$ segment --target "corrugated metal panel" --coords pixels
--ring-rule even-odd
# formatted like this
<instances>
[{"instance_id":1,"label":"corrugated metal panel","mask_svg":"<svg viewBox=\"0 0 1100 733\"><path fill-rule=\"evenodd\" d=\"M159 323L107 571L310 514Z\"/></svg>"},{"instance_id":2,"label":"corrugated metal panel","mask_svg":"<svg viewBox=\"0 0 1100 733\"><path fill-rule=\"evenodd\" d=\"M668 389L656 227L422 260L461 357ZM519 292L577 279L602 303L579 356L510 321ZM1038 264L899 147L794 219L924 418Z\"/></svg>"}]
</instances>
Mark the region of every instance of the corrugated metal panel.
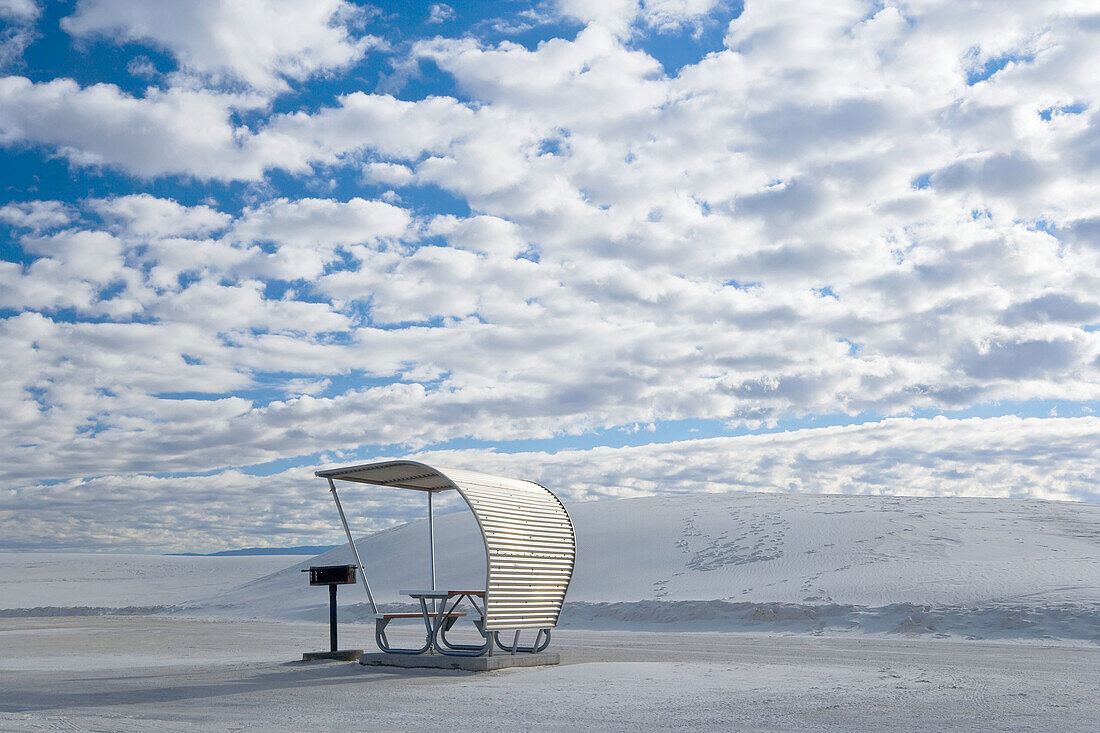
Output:
<instances>
[{"instance_id":1,"label":"corrugated metal panel","mask_svg":"<svg viewBox=\"0 0 1100 733\"><path fill-rule=\"evenodd\" d=\"M458 469L434 468L415 461L392 461L316 471L316 475L328 478L426 491L458 490L475 514L485 543L487 558L486 628L493 631L555 627L575 565L576 544L573 526L566 509L552 492L532 482Z\"/></svg>"},{"instance_id":2,"label":"corrugated metal panel","mask_svg":"<svg viewBox=\"0 0 1100 733\"><path fill-rule=\"evenodd\" d=\"M452 483L448 478L429 466L413 462L395 461L391 462L358 465L318 471L314 474L321 477L371 484L427 491L441 491L453 488Z\"/></svg>"},{"instance_id":3,"label":"corrugated metal panel","mask_svg":"<svg viewBox=\"0 0 1100 733\"><path fill-rule=\"evenodd\" d=\"M440 469L452 480L471 508L480 523L488 554L488 570L486 604L486 629L493 630L532 628L552 628L556 625L575 563L575 535L571 521L564 507L552 492L532 482L501 478L457 470Z\"/></svg>"}]
</instances>

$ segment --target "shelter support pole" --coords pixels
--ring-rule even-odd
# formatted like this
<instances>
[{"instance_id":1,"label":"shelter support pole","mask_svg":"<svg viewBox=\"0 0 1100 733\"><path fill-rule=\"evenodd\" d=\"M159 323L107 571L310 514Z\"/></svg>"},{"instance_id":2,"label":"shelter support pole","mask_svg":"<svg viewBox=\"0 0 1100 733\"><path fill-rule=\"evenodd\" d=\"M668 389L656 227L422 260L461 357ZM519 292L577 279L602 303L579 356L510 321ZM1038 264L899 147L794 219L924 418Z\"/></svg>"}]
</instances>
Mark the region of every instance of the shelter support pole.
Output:
<instances>
[{"instance_id":1,"label":"shelter support pole","mask_svg":"<svg viewBox=\"0 0 1100 733\"><path fill-rule=\"evenodd\" d=\"M436 591L435 551L434 544L434 520L432 502L433 492L428 491L428 518L429 538L430 560L431 589Z\"/></svg>"},{"instance_id":2,"label":"shelter support pole","mask_svg":"<svg viewBox=\"0 0 1100 733\"><path fill-rule=\"evenodd\" d=\"M434 541L433 492L428 490L428 517L429 539L430 561L430 572L431 590L436 590L435 552ZM436 600L432 599L433 611L435 610Z\"/></svg>"},{"instance_id":3,"label":"shelter support pole","mask_svg":"<svg viewBox=\"0 0 1100 733\"><path fill-rule=\"evenodd\" d=\"M333 498L337 508L341 521L359 570L361 581L366 593L374 614L378 614L378 609L374 598L369 586L364 567L358 552L339 499L337 491L334 482L332 478L327 478Z\"/></svg>"}]
</instances>

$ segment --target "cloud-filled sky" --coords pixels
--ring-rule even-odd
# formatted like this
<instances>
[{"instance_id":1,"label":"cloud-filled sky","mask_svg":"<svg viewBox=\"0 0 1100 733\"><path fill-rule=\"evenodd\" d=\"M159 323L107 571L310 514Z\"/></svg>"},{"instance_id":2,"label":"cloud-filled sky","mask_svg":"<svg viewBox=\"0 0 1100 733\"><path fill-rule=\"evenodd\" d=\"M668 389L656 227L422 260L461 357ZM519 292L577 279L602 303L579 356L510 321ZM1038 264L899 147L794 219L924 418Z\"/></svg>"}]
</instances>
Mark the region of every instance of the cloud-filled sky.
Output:
<instances>
[{"instance_id":1,"label":"cloud-filled sky","mask_svg":"<svg viewBox=\"0 0 1100 733\"><path fill-rule=\"evenodd\" d=\"M337 541L339 533L317 466L409 455L539 480L572 501L679 491L750 490L1100 499L1100 79L1100 11L1093 2L855 2L686 0L472 4L242 0L0 0L0 528L0 548L195 550ZM418 501L364 489L346 498L356 528L367 531L423 514Z\"/></svg>"}]
</instances>

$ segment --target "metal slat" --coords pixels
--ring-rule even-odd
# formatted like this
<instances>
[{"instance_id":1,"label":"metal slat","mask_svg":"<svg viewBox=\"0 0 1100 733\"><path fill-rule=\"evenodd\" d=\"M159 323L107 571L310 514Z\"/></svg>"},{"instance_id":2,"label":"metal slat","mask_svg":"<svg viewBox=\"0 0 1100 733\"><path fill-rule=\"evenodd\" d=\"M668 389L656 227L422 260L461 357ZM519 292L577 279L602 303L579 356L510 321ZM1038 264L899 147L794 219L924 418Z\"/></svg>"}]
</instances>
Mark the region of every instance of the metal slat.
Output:
<instances>
[{"instance_id":1,"label":"metal slat","mask_svg":"<svg viewBox=\"0 0 1100 733\"><path fill-rule=\"evenodd\" d=\"M522 528L500 523L488 521L483 526L486 533L493 533L499 536L507 536L511 535L534 543L555 541L568 543L570 547L574 547L574 539L572 535L556 530L546 530L538 527Z\"/></svg>"},{"instance_id":2,"label":"metal slat","mask_svg":"<svg viewBox=\"0 0 1100 733\"><path fill-rule=\"evenodd\" d=\"M540 538L555 539L572 543L576 540L573 535L566 527L556 528L496 520L496 519L482 523L486 532L495 532L505 534L520 534L524 536L536 536Z\"/></svg>"},{"instance_id":3,"label":"metal slat","mask_svg":"<svg viewBox=\"0 0 1100 733\"><path fill-rule=\"evenodd\" d=\"M498 549L505 551L511 548L521 552L534 552L571 557L573 546L572 542L566 542L555 539L531 539L498 533L486 532L486 538L491 549Z\"/></svg>"},{"instance_id":4,"label":"metal slat","mask_svg":"<svg viewBox=\"0 0 1100 733\"><path fill-rule=\"evenodd\" d=\"M572 533L572 529L563 515L541 515L525 513L520 517L516 514L495 511L480 511L478 517L487 524L501 523L508 524L539 532L567 532Z\"/></svg>"},{"instance_id":5,"label":"metal slat","mask_svg":"<svg viewBox=\"0 0 1100 733\"><path fill-rule=\"evenodd\" d=\"M541 557L532 559L526 555L530 552L524 549L514 550L504 547L496 547L487 543L492 561L502 565L509 562L521 563L525 566L530 566L539 562L546 562L558 564L564 562L570 566L575 555L567 550L561 551L552 551L548 549L540 553Z\"/></svg>"},{"instance_id":6,"label":"metal slat","mask_svg":"<svg viewBox=\"0 0 1100 733\"><path fill-rule=\"evenodd\" d=\"M517 521L513 519L500 517L484 517L484 525L487 529L491 528L503 531L519 531L525 534L535 533L539 536L559 536L573 540L574 536L571 528L563 522L553 524L536 522L529 520Z\"/></svg>"},{"instance_id":7,"label":"metal slat","mask_svg":"<svg viewBox=\"0 0 1100 733\"><path fill-rule=\"evenodd\" d=\"M560 506L551 492L544 490L540 494L514 495L506 496L485 492L470 492L468 500L490 506L495 506L505 509L517 509L522 508L534 510L557 510Z\"/></svg>"},{"instance_id":8,"label":"metal slat","mask_svg":"<svg viewBox=\"0 0 1100 733\"><path fill-rule=\"evenodd\" d=\"M573 558L573 543L564 543L556 540L540 542L536 540L530 540L519 538L514 539L503 536L491 536L487 534L486 539L491 551L497 551L504 553L512 551L524 553L535 552L544 555L550 559L558 559L562 557Z\"/></svg>"},{"instance_id":9,"label":"metal slat","mask_svg":"<svg viewBox=\"0 0 1100 733\"><path fill-rule=\"evenodd\" d=\"M560 613L562 602L547 602L537 603L528 599L512 599L514 600L492 606L489 610L490 618L528 618L549 615L555 615Z\"/></svg>"},{"instance_id":10,"label":"metal slat","mask_svg":"<svg viewBox=\"0 0 1100 733\"><path fill-rule=\"evenodd\" d=\"M560 543L566 545L572 552L575 545L574 539L570 535L525 533L520 530L508 527L499 527L492 525L484 525L484 536L489 537L496 537L502 540L509 539L519 540L529 544Z\"/></svg>"},{"instance_id":11,"label":"metal slat","mask_svg":"<svg viewBox=\"0 0 1100 733\"><path fill-rule=\"evenodd\" d=\"M545 548L525 546L518 546L510 544L489 545L491 559L500 563L513 562L527 565L537 560L537 564L553 563L571 565L572 557L567 551Z\"/></svg>"},{"instance_id":12,"label":"metal slat","mask_svg":"<svg viewBox=\"0 0 1100 733\"><path fill-rule=\"evenodd\" d=\"M554 546L561 546L566 554L575 555L575 544L572 538L556 536L525 536L514 531L507 531L485 528L484 533L485 538L491 542L519 544L546 549L548 552L552 552Z\"/></svg>"},{"instance_id":13,"label":"metal slat","mask_svg":"<svg viewBox=\"0 0 1100 733\"><path fill-rule=\"evenodd\" d=\"M534 539L541 538L558 538L572 543L575 539L574 535L564 527L548 527L536 524L527 524L487 517L481 526L487 531L491 531L520 533L524 536Z\"/></svg>"},{"instance_id":14,"label":"metal slat","mask_svg":"<svg viewBox=\"0 0 1100 733\"><path fill-rule=\"evenodd\" d=\"M539 568L555 568L569 571L572 567L572 558L564 553L552 558L549 553L535 550L524 550L512 548L500 548L498 552L490 548L490 570L497 569L506 570L524 567Z\"/></svg>"},{"instance_id":15,"label":"metal slat","mask_svg":"<svg viewBox=\"0 0 1100 733\"><path fill-rule=\"evenodd\" d=\"M557 579L553 580L496 580L486 589L491 592L496 591L524 590L530 588L538 588L543 589L548 592L555 591L564 591L566 584L566 579Z\"/></svg>"},{"instance_id":16,"label":"metal slat","mask_svg":"<svg viewBox=\"0 0 1100 733\"><path fill-rule=\"evenodd\" d=\"M502 505L491 503L475 501L471 504L475 504L485 518L491 518L495 516L515 520L530 520L538 523L549 522L565 522L565 516L551 505L523 506L525 505L514 506Z\"/></svg>"},{"instance_id":17,"label":"metal slat","mask_svg":"<svg viewBox=\"0 0 1100 733\"><path fill-rule=\"evenodd\" d=\"M545 499L516 501L512 501L487 497L472 496L470 502L478 505L488 511L500 511L510 513L528 512L532 514L544 514L552 516L560 516L562 512L559 505L548 495Z\"/></svg>"},{"instance_id":18,"label":"metal slat","mask_svg":"<svg viewBox=\"0 0 1100 733\"><path fill-rule=\"evenodd\" d=\"M571 573L571 564L567 562L561 562L554 564L531 565L525 564L521 566L511 561L505 562L494 559L491 563L490 569L495 577L522 577L534 575L543 575L556 577L560 575L568 577Z\"/></svg>"},{"instance_id":19,"label":"metal slat","mask_svg":"<svg viewBox=\"0 0 1100 733\"><path fill-rule=\"evenodd\" d=\"M511 495L503 496L498 493L482 492L469 492L470 500L479 503L498 506L505 509L528 508L535 510L553 509L558 506L554 496L544 489L540 494Z\"/></svg>"},{"instance_id":20,"label":"metal slat","mask_svg":"<svg viewBox=\"0 0 1100 733\"><path fill-rule=\"evenodd\" d=\"M545 605L560 605L562 601L562 594L565 589L559 589L555 592L543 592L542 597L535 597L530 593L515 594L500 592L489 596L491 605L497 608L512 605L519 607L535 608Z\"/></svg>"},{"instance_id":21,"label":"metal slat","mask_svg":"<svg viewBox=\"0 0 1100 733\"><path fill-rule=\"evenodd\" d=\"M557 525L564 527L566 518L562 513L549 510L532 510L525 508L518 508L510 509L493 506L485 506L474 502L479 517L487 521L509 521L525 523L537 528L543 526L551 527Z\"/></svg>"},{"instance_id":22,"label":"metal slat","mask_svg":"<svg viewBox=\"0 0 1100 733\"><path fill-rule=\"evenodd\" d=\"M571 557L572 543L565 543L557 541L549 541L541 542L489 534L486 538L491 550L510 551L530 553L535 553L541 555L553 555L563 557Z\"/></svg>"},{"instance_id":23,"label":"metal slat","mask_svg":"<svg viewBox=\"0 0 1100 733\"><path fill-rule=\"evenodd\" d=\"M501 623L486 622L486 629L490 631L511 631L519 629L540 629L553 628L556 623L556 618L552 620L540 621L536 620L522 623L515 623L499 622Z\"/></svg>"}]
</instances>

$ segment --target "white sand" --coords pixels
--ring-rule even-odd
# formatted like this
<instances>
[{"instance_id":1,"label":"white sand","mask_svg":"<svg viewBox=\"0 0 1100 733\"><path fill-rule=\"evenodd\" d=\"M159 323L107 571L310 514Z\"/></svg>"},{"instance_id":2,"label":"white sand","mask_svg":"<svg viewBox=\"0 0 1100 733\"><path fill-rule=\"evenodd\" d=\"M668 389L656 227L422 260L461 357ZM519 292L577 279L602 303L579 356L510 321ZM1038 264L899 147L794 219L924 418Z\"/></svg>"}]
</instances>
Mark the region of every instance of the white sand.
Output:
<instances>
[{"instance_id":1,"label":"white sand","mask_svg":"<svg viewBox=\"0 0 1100 733\"><path fill-rule=\"evenodd\" d=\"M299 567L346 560L346 548L285 568L289 559L0 554L0 730L424 730L487 729L604 730L857 730L1092 731L1100 714L1100 597L1100 506L1029 501L906 499L735 494L633 500L574 506L581 561L553 647L562 654L563 666L484 673L390 670L345 663L298 663L301 652L326 648L327 628L295 619L324 617L326 592L308 587ZM399 588L423 584L426 573L425 528L421 522L364 539L362 546L378 596L395 600ZM468 585L481 579L483 555L468 514L439 519L441 585ZM369 624L343 623L342 646L373 649ZM362 590L351 586L341 591L344 620L365 619ZM120 607L180 604L170 613L103 616Z\"/></svg>"},{"instance_id":2,"label":"white sand","mask_svg":"<svg viewBox=\"0 0 1100 733\"><path fill-rule=\"evenodd\" d=\"M578 564L562 618L563 626L585 628L732 630L775 630L822 633L925 633L989 639L1059 639L1100 644L1100 506L1028 500L911 498L731 493L652 498L582 504L569 507L578 536ZM301 620L323 620L327 599L323 591L306 589L300 569L311 564L352 562L346 546L226 593L215 594L192 606L186 613L208 617ZM399 589L426 586L428 574L426 522L417 522L365 538L358 544L378 599L397 602ZM475 587L484 585L484 551L470 512L443 516L436 522L439 586ZM347 620L367 618L364 592L350 586L340 594Z\"/></svg>"},{"instance_id":3,"label":"white sand","mask_svg":"<svg viewBox=\"0 0 1100 733\"><path fill-rule=\"evenodd\" d=\"M323 625L197 621L158 617L114 619L0 619L0 730L304 731L311 730L564 730L1091 731L1100 710L1094 693L1100 683L1100 650L975 642L867 638L829 639L741 634L662 634L561 631L555 641L563 666L484 673L395 670L332 662L302 663L288 661L327 640Z\"/></svg>"},{"instance_id":4,"label":"white sand","mask_svg":"<svg viewBox=\"0 0 1100 733\"><path fill-rule=\"evenodd\" d=\"M76 553L22 553L0 552L0 609L13 609L43 607L115 607L172 605L186 602L200 596L227 591L256 578L284 568L297 559L293 556L197 557L191 556L139 555Z\"/></svg>"}]
</instances>

